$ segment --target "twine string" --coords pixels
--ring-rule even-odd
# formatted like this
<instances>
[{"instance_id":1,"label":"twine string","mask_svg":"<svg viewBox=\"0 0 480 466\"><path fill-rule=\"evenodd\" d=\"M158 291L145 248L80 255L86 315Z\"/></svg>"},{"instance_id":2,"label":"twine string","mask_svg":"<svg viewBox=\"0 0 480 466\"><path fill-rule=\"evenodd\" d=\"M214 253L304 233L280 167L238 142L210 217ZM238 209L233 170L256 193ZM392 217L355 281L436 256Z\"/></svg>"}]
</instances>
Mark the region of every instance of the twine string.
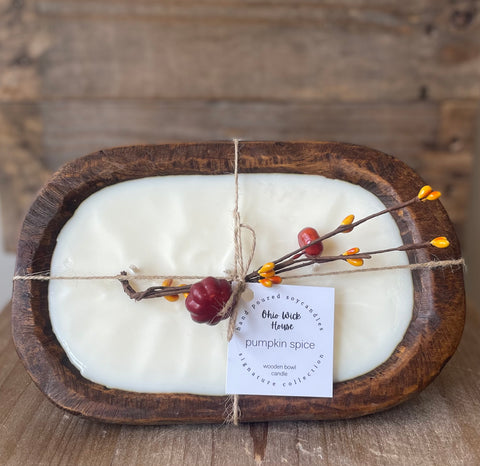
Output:
<instances>
[{"instance_id":1,"label":"twine string","mask_svg":"<svg viewBox=\"0 0 480 466\"><path fill-rule=\"evenodd\" d=\"M229 299L219 313L222 316L231 313L227 334L227 340L230 341L233 335L236 318L238 314L237 303L246 286L245 278L250 268L255 253L256 243L256 235L254 230L251 226L241 223L241 219L239 209L239 190L238 167L239 152L238 151L238 140L234 138L234 206L233 210L234 230L234 271L231 277L232 287L232 293ZM243 255L242 229L249 231L252 236L252 244L248 258L245 263Z\"/></svg>"},{"instance_id":2,"label":"twine string","mask_svg":"<svg viewBox=\"0 0 480 466\"><path fill-rule=\"evenodd\" d=\"M234 227L234 235L235 257L234 261L235 273L234 280L242 280L243 269L244 267L241 234L239 204L238 168L239 150L238 152L239 143L238 139L234 139L234 207L233 211Z\"/></svg>"},{"instance_id":3,"label":"twine string","mask_svg":"<svg viewBox=\"0 0 480 466\"><path fill-rule=\"evenodd\" d=\"M283 280L311 277L317 277L339 275L367 272L372 272L388 270L407 269L411 270L443 268L460 265L465 267L465 260L462 258L449 260L433 261L420 263L375 267L367 267L326 272L315 272L298 275L286 275ZM14 275L13 281L42 281L65 280L118 280L133 279L143 281L162 280L168 278L183 280L199 280L206 277L193 275L189 276L155 275L125 275L65 276L55 276L42 272L39 274ZM241 224L242 228L246 226ZM218 278L225 278L219 276Z\"/></svg>"},{"instance_id":4,"label":"twine string","mask_svg":"<svg viewBox=\"0 0 480 466\"><path fill-rule=\"evenodd\" d=\"M432 261L420 263L408 264L403 264L387 266L364 268L359 268L326 272L314 272L306 274L292 275L288 275L283 279L294 279L310 277L316 277L340 275L344 275L353 273L372 272L391 270L397 270L406 269L410 270L427 269L443 268L456 266L458 265L465 266L465 260L461 258L459 259L437 261Z\"/></svg>"},{"instance_id":5,"label":"twine string","mask_svg":"<svg viewBox=\"0 0 480 466\"><path fill-rule=\"evenodd\" d=\"M248 225L241 223L239 207L239 184L238 173L239 151L239 143L238 139L234 139L234 207L233 211L234 227L234 244L235 248L234 269L234 275L232 283L232 294L222 310L221 313L231 312L227 333L227 340L229 343L233 336L235 325L239 310L237 303L246 286L245 278L248 273L254 256L256 244L256 235L254 229ZM238 425L240 416L239 399L239 394L233 394L233 399L226 416L226 421ZM244 263L243 253L242 234L242 228L246 229L252 234L253 242L248 259Z\"/></svg>"}]
</instances>

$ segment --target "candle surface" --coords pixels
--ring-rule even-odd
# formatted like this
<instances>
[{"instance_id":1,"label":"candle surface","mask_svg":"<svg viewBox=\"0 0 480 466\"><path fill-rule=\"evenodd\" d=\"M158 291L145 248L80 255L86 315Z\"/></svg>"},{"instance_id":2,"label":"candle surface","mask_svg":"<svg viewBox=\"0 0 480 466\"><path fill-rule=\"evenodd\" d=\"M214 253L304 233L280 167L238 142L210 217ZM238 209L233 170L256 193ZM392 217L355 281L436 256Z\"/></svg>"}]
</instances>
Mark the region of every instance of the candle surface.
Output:
<instances>
[{"instance_id":1,"label":"candle surface","mask_svg":"<svg viewBox=\"0 0 480 466\"><path fill-rule=\"evenodd\" d=\"M200 176L155 177L129 181L102 189L85 200L59 234L51 265L51 275L72 276L115 275L133 265L139 274L174 276L222 276L233 267L233 222L234 188L232 175ZM173 303L161 298L136 302L129 299L119 282L114 280L52 280L49 284L49 308L53 330L70 360L86 378L108 387L143 392L191 393L213 395L224 395L227 351L226 320L215 327L194 323L184 306L183 298ZM257 242L252 270L295 249L297 245L297 233L306 226L314 227L322 234L333 229L350 213L358 219L383 209L383 204L367 190L346 182L310 175L269 174L239 175L239 207L242 221L255 229ZM288 280L289 284L335 287L334 381L344 381L368 372L387 360L404 335L412 316L413 288L410 271L404 269L296 279ZM338 235L324 242L324 255L337 255L355 246L364 251L394 247L402 244L398 229L391 215L384 215L363 224L350 233ZM377 267L408 264L407 256L402 251L375 256L363 267ZM352 266L341 261L317 266L316 271L350 270ZM139 289L161 284L160 280L131 282ZM249 251L252 238L243 232L244 250ZM176 284L193 282L191 280L177 280ZM301 274L312 269L300 269Z\"/></svg>"}]
</instances>

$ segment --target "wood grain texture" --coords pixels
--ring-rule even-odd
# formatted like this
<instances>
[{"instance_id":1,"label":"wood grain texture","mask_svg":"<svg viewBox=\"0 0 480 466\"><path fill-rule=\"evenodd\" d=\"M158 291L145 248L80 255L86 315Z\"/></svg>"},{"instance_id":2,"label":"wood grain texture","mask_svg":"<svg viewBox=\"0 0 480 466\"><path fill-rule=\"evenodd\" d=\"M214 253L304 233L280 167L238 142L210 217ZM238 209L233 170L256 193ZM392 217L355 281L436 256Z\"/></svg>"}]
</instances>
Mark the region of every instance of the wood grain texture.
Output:
<instances>
[{"instance_id":1,"label":"wood grain texture","mask_svg":"<svg viewBox=\"0 0 480 466\"><path fill-rule=\"evenodd\" d=\"M480 22L477 16L479 1L469 2L468 8L444 0L437 2L402 3L402 7L361 2L341 7L332 4L239 2L165 3L89 2L88 7L82 1L62 2L37 0L36 11L52 44L43 56L43 96L50 98L187 98L324 101L333 102L411 101L426 95L435 100L450 98L480 98ZM122 73L126 63L135 73Z\"/></svg>"},{"instance_id":2,"label":"wood grain texture","mask_svg":"<svg viewBox=\"0 0 480 466\"><path fill-rule=\"evenodd\" d=\"M41 75L38 68L42 54L48 46L48 39L39 29L39 25L36 21L35 8L31 2L0 0L0 102L30 101L38 97L41 85Z\"/></svg>"},{"instance_id":3,"label":"wood grain texture","mask_svg":"<svg viewBox=\"0 0 480 466\"><path fill-rule=\"evenodd\" d=\"M341 104L281 102L227 102L140 100L117 101L98 99L94 101L66 101L41 103L41 112L48 124L44 129L44 150L48 155L48 168L53 171L68 161L80 155L104 148L135 143L154 143L229 139L234 137L249 140L334 140L366 145L400 158L431 184L446 194L442 201L460 235L465 221L469 196L477 105L471 102L449 101L440 104L428 101L392 105L383 103Z\"/></svg>"},{"instance_id":4,"label":"wood grain texture","mask_svg":"<svg viewBox=\"0 0 480 466\"><path fill-rule=\"evenodd\" d=\"M4 241L3 247L8 251L15 251L22 220L39 189L46 182L50 172L45 166L42 160L42 126L37 106L10 104L0 105L0 196L2 204L3 221Z\"/></svg>"},{"instance_id":5,"label":"wood grain texture","mask_svg":"<svg viewBox=\"0 0 480 466\"><path fill-rule=\"evenodd\" d=\"M158 143L164 141L224 140L233 137L244 139L291 140L300 139L309 140L330 139L366 145L396 156L412 167L429 183L444 192L444 204L460 236L465 219L470 189L475 115L477 108L472 102L450 101L440 104L427 101L404 104L342 104L178 101L147 101L140 99L116 101L98 99L94 101L65 101L22 104L16 103L0 104L0 189L5 213L4 226L7 250L14 252L22 220L36 193L46 180L48 174L75 157L98 149L134 143Z\"/></svg>"},{"instance_id":6,"label":"wood grain texture","mask_svg":"<svg viewBox=\"0 0 480 466\"><path fill-rule=\"evenodd\" d=\"M242 421L333 419L360 416L391 407L407 399L424 388L439 372L455 350L463 329L465 307L462 268L419 270L412 273L415 293L413 318L404 338L388 361L369 373L350 381L335 384L333 399L241 396ZM28 281L15 282L13 304L13 333L18 352L32 378L50 399L70 412L110 422L147 424L185 422L223 422L226 398L179 394L139 394L105 388L83 379L66 358L52 331L48 316L47 283ZM48 270L57 234L82 200L103 187L130 179L148 176L202 173L215 174L232 172L232 142L225 143L179 144L119 148L100 152L72 162L55 175L42 191L26 217L18 248L17 274L34 273ZM376 194L387 206L413 197L424 182L401 162L381 153L364 147L333 143L298 143L240 142L240 172L285 172L317 174L353 182ZM407 208L395 215L404 243L430 241L432 221L451 241L451 248L435 252L436 259L459 258L460 250L452 225L440 204L436 203L426 211L419 206ZM408 254L411 262L424 262L432 259L425 249Z\"/></svg>"},{"instance_id":7,"label":"wood grain texture","mask_svg":"<svg viewBox=\"0 0 480 466\"><path fill-rule=\"evenodd\" d=\"M370 465L375 466L416 464L420 466L452 465L472 465L480 463L480 424L480 388L478 381L480 370L480 347L478 343L480 324L478 309L470 308L463 337L457 352L436 380L422 392L407 402L388 411L360 418L340 421L299 421L244 424L237 427L225 425L125 426L92 422L59 409L47 400L34 384L16 355L10 332L10 310L8 306L0 315L0 464L7 466L16 466L70 464L103 466L110 465L152 464L185 465L295 465Z\"/></svg>"},{"instance_id":8,"label":"wood grain texture","mask_svg":"<svg viewBox=\"0 0 480 466\"><path fill-rule=\"evenodd\" d=\"M56 170L64 163L82 155L104 148L136 143L193 142L205 140L226 140L234 137L246 140L277 140L281 141L325 139L367 145L400 158L414 168L421 163L421 157L425 151L442 150L448 153L452 142L466 151L471 150L472 123L474 111L462 118L455 110L458 106L450 105L451 111L441 118L442 106L428 101L394 105L378 103L342 104L283 102L224 102L181 100L177 101L152 99L148 101L142 99L120 100L97 99L93 101L67 101L45 102L40 105L43 117L50 123L44 129L44 143L50 170ZM443 133L445 141L441 144L436 141L439 126L450 127L450 137Z\"/></svg>"},{"instance_id":9,"label":"wood grain texture","mask_svg":"<svg viewBox=\"0 0 480 466\"><path fill-rule=\"evenodd\" d=\"M284 0L277 2L250 0L242 3L232 0L161 2L142 0L134 3L123 0L94 1L0 0L0 135L8 140L15 136L15 141L0 148L0 189L4 205L4 230L8 230L6 247L13 252L20 221L45 177L32 175L40 169L56 170L63 162L101 148L140 143L226 139L236 137L252 140L335 140L367 145L400 157L430 182L429 170L433 169L449 192L446 206L460 234L466 217L475 131L473 127L479 99L479 0L467 0L458 2L427 0L406 2L349 0L339 4ZM437 170L461 163L460 170ZM32 145L31 133L39 136Z\"/></svg>"}]
</instances>

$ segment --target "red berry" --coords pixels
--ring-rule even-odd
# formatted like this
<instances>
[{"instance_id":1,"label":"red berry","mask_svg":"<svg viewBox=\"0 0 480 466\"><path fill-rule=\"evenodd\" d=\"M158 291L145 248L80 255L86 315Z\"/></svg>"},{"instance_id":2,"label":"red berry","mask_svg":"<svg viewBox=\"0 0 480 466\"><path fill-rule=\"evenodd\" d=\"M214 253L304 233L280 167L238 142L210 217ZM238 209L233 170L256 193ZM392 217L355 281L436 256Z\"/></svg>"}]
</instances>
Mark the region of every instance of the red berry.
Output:
<instances>
[{"instance_id":1,"label":"red berry","mask_svg":"<svg viewBox=\"0 0 480 466\"><path fill-rule=\"evenodd\" d=\"M298 233L298 242L301 247L305 246L320 238L319 235L315 228L307 227L303 229ZM323 246L322 242L318 242L309 247L307 247L304 251L307 256L315 257L320 255L323 250Z\"/></svg>"},{"instance_id":2,"label":"red berry","mask_svg":"<svg viewBox=\"0 0 480 466\"><path fill-rule=\"evenodd\" d=\"M188 297L186 298L185 305L188 310L191 314L191 318L196 322L214 325L230 316L230 313L219 317L218 314L222 309L230 297L232 292L230 283L224 279L217 279L213 277L208 277L191 286Z\"/></svg>"}]
</instances>

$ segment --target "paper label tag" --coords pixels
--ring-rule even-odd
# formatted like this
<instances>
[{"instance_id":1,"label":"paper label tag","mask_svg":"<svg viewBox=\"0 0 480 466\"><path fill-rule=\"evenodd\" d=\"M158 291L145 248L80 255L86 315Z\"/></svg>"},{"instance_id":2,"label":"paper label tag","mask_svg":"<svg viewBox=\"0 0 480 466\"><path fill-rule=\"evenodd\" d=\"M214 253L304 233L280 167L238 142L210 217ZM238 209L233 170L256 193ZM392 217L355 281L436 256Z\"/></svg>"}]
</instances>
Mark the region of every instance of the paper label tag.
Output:
<instances>
[{"instance_id":1,"label":"paper label tag","mask_svg":"<svg viewBox=\"0 0 480 466\"><path fill-rule=\"evenodd\" d=\"M289 396L332 397L333 383L334 288L284 285L267 288L260 284L248 284L238 304L239 308L234 334L228 345L228 356L226 390L228 394L244 394Z\"/></svg>"}]
</instances>

